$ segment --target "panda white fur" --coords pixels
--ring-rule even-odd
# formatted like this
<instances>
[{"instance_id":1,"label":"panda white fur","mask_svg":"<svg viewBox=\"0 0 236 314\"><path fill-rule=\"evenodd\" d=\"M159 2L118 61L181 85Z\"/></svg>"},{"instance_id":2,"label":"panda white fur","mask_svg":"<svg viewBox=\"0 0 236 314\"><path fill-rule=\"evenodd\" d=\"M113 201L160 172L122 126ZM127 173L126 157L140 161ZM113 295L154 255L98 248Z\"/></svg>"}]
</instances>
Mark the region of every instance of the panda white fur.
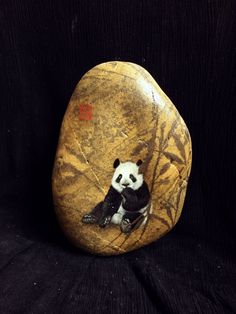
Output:
<instances>
[{"instance_id":1,"label":"panda white fur","mask_svg":"<svg viewBox=\"0 0 236 314\"><path fill-rule=\"evenodd\" d=\"M151 206L150 197L150 193L147 184L143 178L143 174L139 173L139 167L142 163L141 159L136 163L130 161L122 162L118 159L116 159L113 165L115 169L109 190L103 201L97 204L91 212L83 216L82 221L85 223L98 223L99 226L103 228L112 223L120 225L121 231L127 233L140 226L141 224L145 224L147 219L147 209Z\"/></svg>"}]
</instances>

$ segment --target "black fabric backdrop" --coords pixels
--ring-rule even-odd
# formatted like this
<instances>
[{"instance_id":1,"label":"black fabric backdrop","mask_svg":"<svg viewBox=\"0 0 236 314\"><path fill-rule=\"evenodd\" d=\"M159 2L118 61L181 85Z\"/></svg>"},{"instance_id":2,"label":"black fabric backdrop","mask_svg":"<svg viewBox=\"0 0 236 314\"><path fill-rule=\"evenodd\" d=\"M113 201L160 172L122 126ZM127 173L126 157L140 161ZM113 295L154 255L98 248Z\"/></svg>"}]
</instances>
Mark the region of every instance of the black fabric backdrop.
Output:
<instances>
[{"instance_id":1,"label":"black fabric backdrop","mask_svg":"<svg viewBox=\"0 0 236 314\"><path fill-rule=\"evenodd\" d=\"M145 1L126 0L105 1L93 0L23 1L1 0L0 5L0 227L0 313L208 313L236 313L235 225L236 219L234 200L235 196L235 173L233 148L235 132L235 40L236 2L232 0L212 1L181 0ZM189 127L193 144L193 166L184 209L179 223L168 235L147 247L116 257L96 257L71 246L63 236L58 226L52 205L51 186L51 175L60 126L70 97L78 81L85 72L99 63L112 60L120 60L138 63L147 69L174 103Z\"/></svg>"}]
</instances>

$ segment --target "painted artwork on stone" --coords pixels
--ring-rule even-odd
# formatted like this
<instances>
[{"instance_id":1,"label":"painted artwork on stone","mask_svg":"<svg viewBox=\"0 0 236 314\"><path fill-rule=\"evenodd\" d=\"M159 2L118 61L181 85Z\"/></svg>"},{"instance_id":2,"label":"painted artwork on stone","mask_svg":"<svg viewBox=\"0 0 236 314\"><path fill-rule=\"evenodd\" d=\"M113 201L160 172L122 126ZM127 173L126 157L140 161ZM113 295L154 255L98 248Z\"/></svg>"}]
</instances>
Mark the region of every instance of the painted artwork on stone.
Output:
<instances>
[{"instance_id":1,"label":"painted artwork on stone","mask_svg":"<svg viewBox=\"0 0 236 314\"><path fill-rule=\"evenodd\" d=\"M152 243L166 234L176 225L182 212L190 174L192 161L192 144L189 131L183 119L174 105L150 74L142 67L134 63L117 61L111 61L97 65L89 70L79 81L72 95L63 119L55 160L52 179L52 187L55 212L59 223L66 237L76 246L91 253L101 255L117 255L132 251Z\"/></svg>"},{"instance_id":2,"label":"painted artwork on stone","mask_svg":"<svg viewBox=\"0 0 236 314\"><path fill-rule=\"evenodd\" d=\"M88 224L97 224L99 227L104 228L111 224L119 225L122 232L127 234L138 228L140 226L145 224L151 212L151 197L147 183L144 180L142 172L141 174L139 168L143 161L139 159L136 163L131 161L122 162L117 158L114 162L113 166L115 170L111 181L111 185L103 201L99 202L89 213L84 215L81 221Z\"/></svg>"}]
</instances>

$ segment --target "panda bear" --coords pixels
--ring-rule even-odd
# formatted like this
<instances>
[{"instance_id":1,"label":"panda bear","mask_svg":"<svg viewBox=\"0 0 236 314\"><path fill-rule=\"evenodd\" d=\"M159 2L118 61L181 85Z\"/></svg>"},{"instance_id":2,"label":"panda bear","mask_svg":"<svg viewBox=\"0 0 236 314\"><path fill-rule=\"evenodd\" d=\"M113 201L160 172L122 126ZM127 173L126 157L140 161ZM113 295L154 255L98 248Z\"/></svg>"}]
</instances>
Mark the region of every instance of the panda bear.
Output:
<instances>
[{"instance_id":1,"label":"panda bear","mask_svg":"<svg viewBox=\"0 0 236 314\"><path fill-rule=\"evenodd\" d=\"M146 223L147 217L147 212L149 208L151 209L150 194L147 183L144 181L143 174L139 173L139 168L143 161L139 160L135 163L130 161L122 162L117 158L114 162L113 166L115 170L112 178L111 185L103 201L97 204L90 213L86 214L82 217L82 223L97 224L102 228L104 228L111 223L119 225L122 232L129 233L141 225Z\"/></svg>"}]
</instances>

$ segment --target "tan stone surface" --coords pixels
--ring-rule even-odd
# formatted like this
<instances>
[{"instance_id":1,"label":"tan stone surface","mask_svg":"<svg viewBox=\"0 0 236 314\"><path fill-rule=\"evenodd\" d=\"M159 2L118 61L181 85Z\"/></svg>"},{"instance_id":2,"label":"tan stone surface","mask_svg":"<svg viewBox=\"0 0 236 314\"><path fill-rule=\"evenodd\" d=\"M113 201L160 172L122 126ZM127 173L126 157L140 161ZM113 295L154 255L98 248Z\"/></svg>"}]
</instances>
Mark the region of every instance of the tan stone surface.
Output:
<instances>
[{"instance_id":1,"label":"tan stone surface","mask_svg":"<svg viewBox=\"0 0 236 314\"><path fill-rule=\"evenodd\" d=\"M106 255L120 254L143 246L156 240L171 230L178 220L182 211L192 159L191 140L187 127L175 107L146 70L136 64L124 62L109 62L98 65L86 73L79 82L72 96L63 120L55 161L52 180L55 210L60 224L66 236L77 246L94 253ZM81 222L82 216L90 211L98 202L102 201L110 186L113 173L113 162L117 157L122 161L131 160L135 162L141 158L144 162L141 168L152 195L153 212L149 216L147 224L139 228L128 235L121 233L119 226L112 224L103 229L96 225L89 225ZM92 107L92 117L85 114L85 120L80 108L88 104Z\"/></svg>"}]
</instances>

